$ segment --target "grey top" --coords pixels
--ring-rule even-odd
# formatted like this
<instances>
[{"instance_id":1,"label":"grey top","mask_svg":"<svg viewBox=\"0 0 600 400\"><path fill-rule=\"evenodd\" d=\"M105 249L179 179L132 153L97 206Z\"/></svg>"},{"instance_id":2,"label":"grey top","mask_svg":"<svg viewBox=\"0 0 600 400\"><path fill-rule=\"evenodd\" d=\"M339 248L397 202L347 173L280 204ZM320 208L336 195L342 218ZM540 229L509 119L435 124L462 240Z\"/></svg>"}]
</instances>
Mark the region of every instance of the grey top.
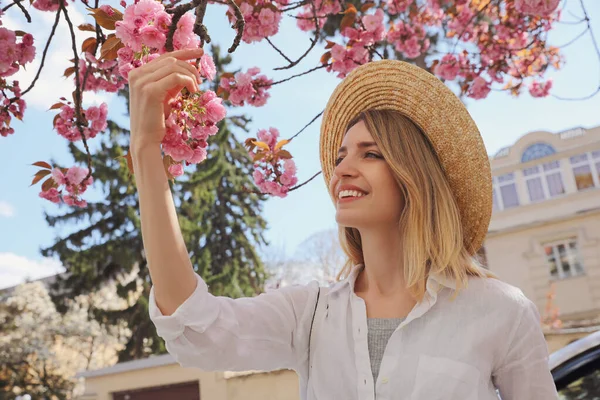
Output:
<instances>
[{"instance_id":1,"label":"grey top","mask_svg":"<svg viewBox=\"0 0 600 400\"><path fill-rule=\"evenodd\" d=\"M368 347L374 383L376 383L383 355L389 339L396 329L405 318L368 318Z\"/></svg>"}]
</instances>

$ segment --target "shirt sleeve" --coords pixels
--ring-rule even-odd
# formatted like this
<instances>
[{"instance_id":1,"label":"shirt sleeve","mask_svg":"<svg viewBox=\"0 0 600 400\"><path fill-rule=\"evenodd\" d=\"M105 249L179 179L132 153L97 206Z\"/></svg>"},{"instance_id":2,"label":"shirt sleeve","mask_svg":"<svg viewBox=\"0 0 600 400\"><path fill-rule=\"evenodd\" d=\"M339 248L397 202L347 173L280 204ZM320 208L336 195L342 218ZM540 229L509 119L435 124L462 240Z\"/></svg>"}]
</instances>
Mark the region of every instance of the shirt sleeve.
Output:
<instances>
[{"instance_id":1,"label":"shirt sleeve","mask_svg":"<svg viewBox=\"0 0 600 400\"><path fill-rule=\"evenodd\" d=\"M549 368L548 349L541 327L540 318L537 308L533 302L523 296L523 303L509 342L508 350L503 361L493 373L494 382L499 391L502 400L545 400L558 399L556 388Z\"/></svg>"},{"instance_id":2,"label":"shirt sleeve","mask_svg":"<svg viewBox=\"0 0 600 400\"><path fill-rule=\"evenodd\" d=\"M149 302L150 318L156 327L158 335L165 340L167 350L183 367L195 367L212 371L226 371L294 369L303 362L307 352L308 336L318 289L318 282L314 281L307 285L297 285L273 290L257 296L233 299L226 297L214 296L208 292L207 285L197 273L197 286L192 295L169 316L163 315L157 306L153 286L150 291Z\"/></svg>"}]
</instances>

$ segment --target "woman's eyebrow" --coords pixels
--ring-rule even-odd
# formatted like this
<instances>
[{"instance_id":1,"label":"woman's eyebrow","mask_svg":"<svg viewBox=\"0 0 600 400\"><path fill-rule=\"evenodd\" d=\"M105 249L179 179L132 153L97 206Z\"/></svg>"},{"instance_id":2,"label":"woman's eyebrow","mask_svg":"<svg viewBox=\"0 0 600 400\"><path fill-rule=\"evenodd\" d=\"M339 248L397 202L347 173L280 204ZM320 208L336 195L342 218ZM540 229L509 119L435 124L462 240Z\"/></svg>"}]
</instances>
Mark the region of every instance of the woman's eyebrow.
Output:
<instances>
[{"instance_id":1,"label":"woman's eyebrow","mask_svg":"<svg viewBox=\"0 0 600 400\"><path fill-rule=\"evenodd\" d=\"M357 147L362 149L363 148L377 147L377 145L375 142L369 141L362 141L357 143ZM338 152L338 155L342 153L348 152L347 151L347 147L345 146L341 146Z\"/></svg>"}]
</instances>

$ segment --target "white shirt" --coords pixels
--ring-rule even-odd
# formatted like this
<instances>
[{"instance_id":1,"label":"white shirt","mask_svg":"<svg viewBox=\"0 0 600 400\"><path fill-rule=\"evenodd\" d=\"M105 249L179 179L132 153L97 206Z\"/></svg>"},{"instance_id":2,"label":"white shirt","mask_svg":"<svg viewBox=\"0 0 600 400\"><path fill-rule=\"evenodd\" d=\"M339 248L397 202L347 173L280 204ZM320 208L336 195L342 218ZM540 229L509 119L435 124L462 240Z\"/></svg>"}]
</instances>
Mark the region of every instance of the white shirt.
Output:
<instances>
[{"instance_id":1,"label":"white shirt","mask_svg":"<svg viewBox=\"0 0 600 400\"><path fill-rule=\"evenodd\" d=\"M548 364L548 352L536 306L518 289L496 279L470 278L467 286L453 299L454 282L439 276L429 276L424 299L416 305L392 335L384 353L377 382L373 382L368 351L366 307L364 301L354 293L354 283L361 266L355 268L348 278L320 291L319 306L310 345L312 366L309 379L308 356L308 342L318 289L318 282L277 289L252 298L233 299L211 295L200 275L194 292L171 316L163 316L156 305L153 287L150 293L150 316L169 351L182 366L224 371L293 369L298 373L301 399L306 400L443 400L497 400L497 387L503 400L546 400L558 398Z\"/></svg>"}]
</instances>

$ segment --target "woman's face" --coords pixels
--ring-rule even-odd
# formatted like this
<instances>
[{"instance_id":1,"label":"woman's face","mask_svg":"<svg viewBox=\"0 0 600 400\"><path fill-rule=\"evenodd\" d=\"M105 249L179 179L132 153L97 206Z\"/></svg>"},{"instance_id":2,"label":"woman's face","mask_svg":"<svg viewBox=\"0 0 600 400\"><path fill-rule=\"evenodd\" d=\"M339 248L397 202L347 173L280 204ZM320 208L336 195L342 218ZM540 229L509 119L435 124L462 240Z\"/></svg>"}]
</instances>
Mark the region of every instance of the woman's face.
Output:
<instances>
[{"instance_id":1,"label":"woman's face","mask_svg":"<svg viewBox=\"0 0 600 400\"><path fill-rule=\"evenodd\" d=\"M361 121L348 130L341 145L329 188L336 207L336 220L339 225L359 229L379 225L397 226L404 204L403 196L390 168L385 160L363 121Z\"/></svg>"}]
</instances>

